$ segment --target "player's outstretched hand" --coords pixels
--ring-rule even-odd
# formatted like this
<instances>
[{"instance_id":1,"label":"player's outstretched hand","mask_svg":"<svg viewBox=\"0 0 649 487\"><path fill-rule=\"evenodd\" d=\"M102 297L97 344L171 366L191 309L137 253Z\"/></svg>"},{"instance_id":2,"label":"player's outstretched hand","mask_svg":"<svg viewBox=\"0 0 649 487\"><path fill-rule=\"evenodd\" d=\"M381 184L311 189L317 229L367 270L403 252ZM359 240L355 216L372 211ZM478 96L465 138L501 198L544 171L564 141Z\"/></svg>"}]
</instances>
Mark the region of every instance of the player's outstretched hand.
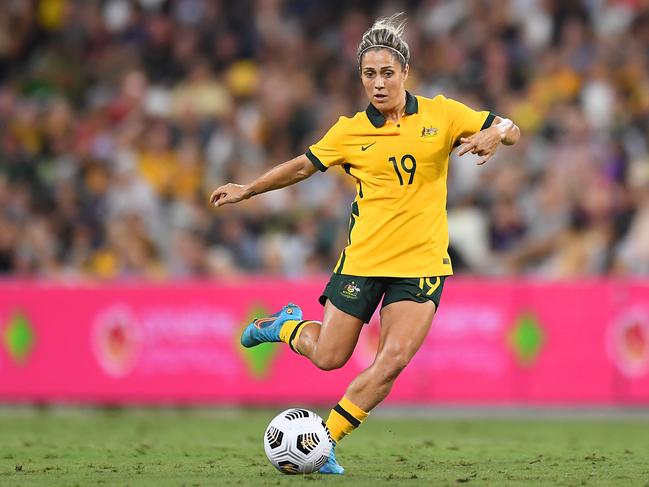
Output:
<instances>
[{"instance_id":1,"label":"player's outstretched hand","mask_svg":"<svg viewBox=\"0 0 649 487\"><path fill-rule=\"evenodd\" d=\"M217 207L227 204L236 203L248 197L244 186L232 183L228 183L218 188L212 192L210 199L211 204Z\"/></svg>"},{"instance_id":2,"label":"player's outstretched hand","mask_svg":"<svg viewBox=\"0 0 649 487\"><path fill-rule=\"evenodd\" d=\"M464 137L460 139L461 144L465 144L458 153L458 156L462 156L468 152L482 157L483 158L476 163L479 165L486 163L495 153L501 142L501 137L498 131L496 130L487 129L476 133L469 137Z\"/></svg>"}]
</instances>

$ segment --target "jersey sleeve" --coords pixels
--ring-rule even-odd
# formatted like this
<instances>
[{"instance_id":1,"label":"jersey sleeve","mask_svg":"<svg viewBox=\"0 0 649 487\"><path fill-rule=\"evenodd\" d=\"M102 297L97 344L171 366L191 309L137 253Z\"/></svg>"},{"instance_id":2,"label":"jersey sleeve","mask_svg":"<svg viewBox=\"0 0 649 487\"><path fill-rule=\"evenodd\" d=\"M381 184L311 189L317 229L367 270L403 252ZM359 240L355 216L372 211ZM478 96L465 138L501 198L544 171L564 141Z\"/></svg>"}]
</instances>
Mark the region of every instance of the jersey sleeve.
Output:
<instances>
[{"instance_id":1,"label":"jersey sleeve","mask_svg":"<svg viewBox=\"0 0 649 487\"><path fill-rule=\"evenodd\" d=\"M467 137L487 128L490 127L495 117L495 115L487 111L475 111L462 103L452 99L446 99L447 112L449 117L449 124L453 146L458 145L460 138Z\"/></svg>"},{"instance_id":2,"label":"jersey sleeve","mask_svg":"<svg viewBox=\"0 0 649 487\"><path fill-rule=\"evenodd\" d=\"M345 125L342 116L318 142L310 146L306 152L306 155L316 168L322 171L326 171L329 167L343 164L345 160L343 151L344 147L343 142L345 134Z\"/></svg>"}]
</instances>

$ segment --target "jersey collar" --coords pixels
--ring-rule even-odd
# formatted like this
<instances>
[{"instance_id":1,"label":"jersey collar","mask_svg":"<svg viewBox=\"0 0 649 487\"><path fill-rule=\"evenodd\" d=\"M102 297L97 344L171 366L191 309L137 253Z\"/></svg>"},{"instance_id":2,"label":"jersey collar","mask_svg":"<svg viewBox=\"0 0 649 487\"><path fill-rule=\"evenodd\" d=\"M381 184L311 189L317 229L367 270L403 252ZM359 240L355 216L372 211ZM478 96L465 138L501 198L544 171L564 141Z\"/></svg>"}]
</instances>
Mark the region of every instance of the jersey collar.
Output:
<instances>
[{"instance_id":1,"label":"jersey collar","mask_svg":"<svg viewBox=\"0 0 649 487\"><path fill-rule=\"evenodd\" d=\"M386 119L383 115L374 105L370 103L366 109L366 113L368 118L375 128L380 128L386 123ZM418 112L418 102L416 96L413 95L406 91L405 115L411 115Z\"/></svg>"}]
</instances>

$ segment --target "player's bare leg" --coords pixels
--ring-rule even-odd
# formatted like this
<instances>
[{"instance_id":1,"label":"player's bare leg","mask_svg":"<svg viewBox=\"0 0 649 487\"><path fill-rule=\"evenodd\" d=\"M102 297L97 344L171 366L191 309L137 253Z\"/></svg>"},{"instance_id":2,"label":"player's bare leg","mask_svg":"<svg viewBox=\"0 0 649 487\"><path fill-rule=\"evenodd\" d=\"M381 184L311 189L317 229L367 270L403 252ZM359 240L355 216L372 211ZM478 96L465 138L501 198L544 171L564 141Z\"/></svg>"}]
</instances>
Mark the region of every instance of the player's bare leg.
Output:
<instances>
[{"instance_id":1,"label":"player's bare leg","mask_svg":"<svg viewBox=\"0 0 649 487\"><path fill-rule=\"evenodd\" d=\"M328 300L325 305L323 323L312 321L305 324L294 346L298 352L308 358L319 368L325 370L330 370L342 367L347 362L354 350L363 326L363 321L338 309Z\"/></svg>"},{"instance_id":2,"label":"player's bare leg","mask_svg":"<svg viewBox=\"0 0 649 487\"><path fill-rule=\"evenodd\" d=\"M433 302L418 303L410 301L399 301L386 306L381 310L381 332L378 350L373 364L356 377L348 387L346 397L364 411L369 412L388 395L396 379L422 345L432 323L436 308Z\"/></svg>"},{"instance_id":3,"label":"player's bare leg","mask_svg":"<svg viewBox=\"0 0 649 487\"><path fill-rule=\"evenodd\" d=\"M345 395L331 411L326 423L331 434L334 445L360 425L366 418L371 410L387 396L400 372L406 367L423 342L430 328L436 308L433 302L419 303L408 301L400 301L384 307L381 312L381 333L377 353L373 364L355 378L348 388ZM343 473L344 469L337 463L335 457L331 457L321 470L322 473Z\"/></svg>"},{"instance_id":4,"label":"player's bare leg","mask_svg":"<svg viewBox=\"0 0 649 487\"><path fill-rule=\"evenodd\" d=\"M342 367L347 361L353 352L363 325L363 321L336 308L331 302L327 301L324 312L323 322L303 319L302 312L298 305L290 303L277 312L270 316L255 319L245 328L241 336L241 344L245 347L253 347L261 343L274 342L286 342L295 352L307 357L318 367L324 370L330 370Z\"/></svg>"}]
</instances>

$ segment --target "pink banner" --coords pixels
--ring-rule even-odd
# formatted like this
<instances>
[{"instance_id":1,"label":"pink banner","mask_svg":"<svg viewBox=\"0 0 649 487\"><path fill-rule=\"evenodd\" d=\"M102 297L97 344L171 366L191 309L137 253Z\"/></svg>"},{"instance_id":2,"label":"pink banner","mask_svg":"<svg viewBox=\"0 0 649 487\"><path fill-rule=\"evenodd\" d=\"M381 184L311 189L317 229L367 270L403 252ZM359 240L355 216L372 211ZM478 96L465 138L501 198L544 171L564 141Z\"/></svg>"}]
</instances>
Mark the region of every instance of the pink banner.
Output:
<instances>
[{"instance_id":1,"label":"pink banner","mask_svg":"<svg viewBox=\"0 0 649 487\"><path fill-rule=\"evenodd\" d=\"M316 301L326 281L261 280L223 283L128 284L71 286L14 282L0 284L0 402L18 402L279 404L329 403L338 400L349 382L373 360L379 333L377 316L363 331L354 355L342 370L322 372L304 358L295 355L283 344L244 349L237 344L240 330L253 317L271 313L290 300L302 306L306 318L322 319L322 309ZM649 282L593 281L568 283L456 278L449 279L432 330L420 350L398 381L387 401L404 404L526 404L585 405L649 404Z\"/></svg>"}]
</instances>

